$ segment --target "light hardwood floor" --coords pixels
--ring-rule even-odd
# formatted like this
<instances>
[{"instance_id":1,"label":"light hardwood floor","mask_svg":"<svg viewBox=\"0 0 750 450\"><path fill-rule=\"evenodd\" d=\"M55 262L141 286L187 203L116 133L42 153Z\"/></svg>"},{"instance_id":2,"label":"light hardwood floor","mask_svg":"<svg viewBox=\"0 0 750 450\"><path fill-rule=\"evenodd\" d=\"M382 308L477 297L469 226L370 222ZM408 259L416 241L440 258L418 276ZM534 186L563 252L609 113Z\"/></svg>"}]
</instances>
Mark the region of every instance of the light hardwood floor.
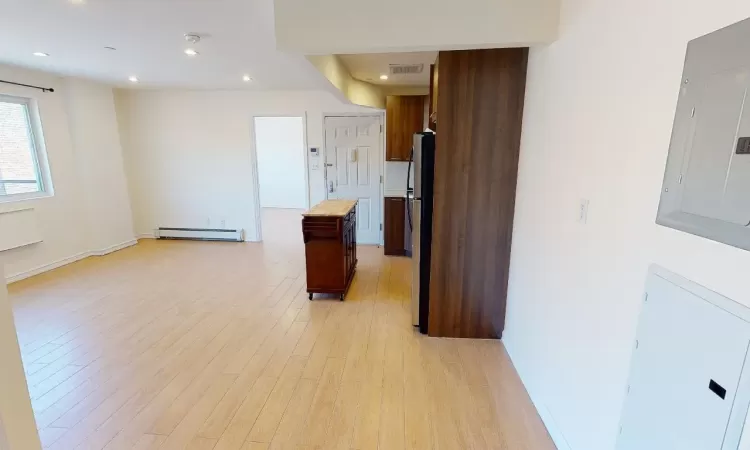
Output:
<instances>
[{"instance_id":1,"label":"light hardwood floor","mask_svg":"<svg viewBox=\"0 0 750 450\"><path fill-rule=\"evenodd\" d=\"M322 298L309 302L305 290L304 258L298 211L264 211L264 244L141 241L138 245L101 258L91 258L9 286L29 388L42 443L48 449L183 449L200 450L327 449L388 450L411 449L555 449L500 342L425 338L412 330L409 311L410 259L384 257L381 248L360 246L358 272L345 302Z\"/></svg>"}]
</instances>

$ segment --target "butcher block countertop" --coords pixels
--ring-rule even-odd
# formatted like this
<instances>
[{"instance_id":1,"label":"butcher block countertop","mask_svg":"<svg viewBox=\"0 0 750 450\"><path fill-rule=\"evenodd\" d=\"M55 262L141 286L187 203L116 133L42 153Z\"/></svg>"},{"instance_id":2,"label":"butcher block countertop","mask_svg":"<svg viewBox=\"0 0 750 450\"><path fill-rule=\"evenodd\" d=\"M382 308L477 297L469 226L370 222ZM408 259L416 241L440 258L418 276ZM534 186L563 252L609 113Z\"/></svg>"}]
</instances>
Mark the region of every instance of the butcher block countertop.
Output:
<instances>
[{"instance_id":1,"label":"butcher block countertop","mask_svg":"<svg viewBox=\"0 0 750 450\"><path fill-rule=\"evenodd\" d=\"M355 200L325 200L304 213L301 215L308 217L317 217L321 216L334 217L342 217L348 214L355 206L357 201Z\"/></svg>"}]
</instances>

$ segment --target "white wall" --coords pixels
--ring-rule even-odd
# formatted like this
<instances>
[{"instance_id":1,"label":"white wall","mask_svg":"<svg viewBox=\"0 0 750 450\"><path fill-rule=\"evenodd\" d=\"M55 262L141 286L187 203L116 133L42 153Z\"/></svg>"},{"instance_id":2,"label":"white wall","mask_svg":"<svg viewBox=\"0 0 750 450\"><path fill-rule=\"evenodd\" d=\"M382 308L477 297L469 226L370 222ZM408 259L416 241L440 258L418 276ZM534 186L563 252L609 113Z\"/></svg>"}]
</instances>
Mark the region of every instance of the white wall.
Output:
<instances>
[{"instance_id":1,"label":"white wall","mask_svg":"<svg viewBox=\"0 0 750 450\"><path fill-rule=\"evenodd\" d=\"M0 362L0 416L0 450L35 450L41 448L30 400L19 348L11 306L7 294L2 268L0 266Z\"/></svg>"},{"instance_id":2,"label":"white wall","mask_svg":"<svg viewBox=\"0 0 750 450\"><path fill-rule=\"evenodd\" d=\"M260 192L260 206L275 208L307 208L307 189L305 156L306 150L304 142L304 117L255 117L254 122L254 130Z\"/></svg>"},{"instance_id":3,"label":"white wall","mask_svg":"<svg viewBox=\"0 0 750 450\"><path fill-rule=\"evenodd\" d=\"M5 271L9 280L16 280L86 256L92 252L101 253L120 245L133 243L132 221L129 211L129 200L123 188L126 183L121 161L121 150L117 133L111 88L105 86L7 66L0 66L0 79L54 88L53 94L22 87L0 84L0 93L33 98L37 100L54 191L51 197L25 201L0 204L0 212L29 207L34 208L44 242L30 246L0 253L0 264L5 264Z\"/></svg>"},{"instance_id":4,"label":"white wall","mask_svg":"<svg viewBox=\"0 0 750 450\"><path fill-rule=\"evenodd\" d=\"M2 421L2 419L0 416L0 450L8 450L9 448L9 444L7 438L5 427Z\"/></svg>"},{"instance_id":5,"label":"white wall","mask_svg":"<svg viewBox=\"0 0 750 450\"><path fill-rule=\"evenodd\" d=\"M256 239L255 216L258 210L255 200L255 183L252 172L252 125L254 116L273 115L306 116L307 146L323 148L323 113L371 113L373 109L342 103L329 93L320 91L252 91L116 90L116 102L132 203L136 234L150 234L159 226L201 227L219 225L223 219L227 227L244 228L249 241ZM318 170L309 170L310 201L313 205L325 199L323 157Z\"/></svg>"},{"instance_id":6,"label":"white wall","mask_svg":"<svg viewBox=\"0 0 750 450\"><path fill-rule=\"evenodd\" d=\"M74 79L68 79L65 92L71 135L75 152L81 192L84 203L88 225L88 249L101 251L131 241L134 236L130 203L113 96L111 88Z\"/></svg>"},{"instance_id":7,"label":"white wall","mask_svg":"<svg viewBox=\"0 0 750 450\"><path fill-rule=\"evenodd\" d=\"M750 4L745 0L686 0L679 2L663 0L563 0L559 41L531 51L529 68L514 228L505 344L523 380L562 449L587 450L606 450L614 447L635 331L648 264L656 263L735 300L750 305L750 278L746 275L750 253L654 224L687 41L750 16ZM579 202L583 197L590 200L588 223L577 223Z\"/></svg>"},{"instance_id":8,"label":"white wall","mask_svg":"<svg viewBox=\"0 0 750 450\"><path fill-rule=\"evenodd\" d=\"M455 49L460 48L487 48L516 46L554 41L557 33L559 0L462 0L383 0L376 2L365 0L320 0L316 1L274 0L276 42L279 49L304 54L333 54Z\"/></svg>"}]
</instances>

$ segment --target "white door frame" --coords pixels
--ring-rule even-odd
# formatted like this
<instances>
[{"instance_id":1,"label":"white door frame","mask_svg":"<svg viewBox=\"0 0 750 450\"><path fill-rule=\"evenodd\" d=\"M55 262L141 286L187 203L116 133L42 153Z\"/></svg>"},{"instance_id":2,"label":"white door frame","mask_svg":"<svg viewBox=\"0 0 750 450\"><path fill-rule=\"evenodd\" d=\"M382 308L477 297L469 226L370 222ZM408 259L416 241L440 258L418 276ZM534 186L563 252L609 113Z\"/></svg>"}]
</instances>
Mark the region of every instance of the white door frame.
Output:
<instances>
[{"instance_id":1,"label":"white door frame","mask_svg":"<svg viewBox=\"0 0 750 450\"><path fill-rule=\"evenodd\" d=\"M255 119L266 117L272 118L293 117L298 117L302 118L303 132L303 145L304 171L306 195L306 203L308 210L310 207L310 188L308 158L307 114L308 112L304 111L300 113L278 114L280 113L264 114L253 114L251 118L250 128L251 140L250 152L251 156L252 176L254 188L255 220L255 224L256 234L251 241L258 242L262 242L262 227L260 197L259 175L255 123Z\"/></svg>"},{"instance_id":2,"label":"white door frame","mask_svg":"<svg viewBox=\"0 0 750 450\"><path fill-rule=\"evenodd\" d=\"M384 245L384 179L385 175L384 171L385 155L385 111L380 112L364 113L323 113L322 127L323 129L322 161L326 161L326 128L325 124L328 117L378 117L382 131L380 135L379 157L380 163L380 181L379 196L378 200L381 206L380 211L380 217L378 218L379 228L379 242L378 246ZM326 184L326 180L324 175L323 186L326 195L328 199L328 190ZM326 170L325 165L322 169ZM365 244L357 244L360 245L367 245Z\"/></svg>"}]
</instances>

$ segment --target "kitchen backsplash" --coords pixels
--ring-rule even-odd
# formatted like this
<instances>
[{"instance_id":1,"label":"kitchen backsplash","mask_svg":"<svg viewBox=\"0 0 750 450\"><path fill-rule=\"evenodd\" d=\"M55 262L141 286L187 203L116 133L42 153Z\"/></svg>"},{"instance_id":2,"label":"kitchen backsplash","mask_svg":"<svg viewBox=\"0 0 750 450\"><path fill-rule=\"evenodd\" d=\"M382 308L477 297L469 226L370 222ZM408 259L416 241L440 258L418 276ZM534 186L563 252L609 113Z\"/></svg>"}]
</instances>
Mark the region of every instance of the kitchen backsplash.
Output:
<instances>
[{"instance_id":1,"label":"kitchen backsplash","mask_svg":"<svg viewBox=\"0 0 750 450\"><path fill-rule=\"evenodd\" d=\"M409 162L391 161L386 161L385 164L384 190L385 196L405 196L407 179L407 173L409 165ZM412 175L410 183L413 187L413 165L412 168Z\"/></svg>"}]
</instances>

